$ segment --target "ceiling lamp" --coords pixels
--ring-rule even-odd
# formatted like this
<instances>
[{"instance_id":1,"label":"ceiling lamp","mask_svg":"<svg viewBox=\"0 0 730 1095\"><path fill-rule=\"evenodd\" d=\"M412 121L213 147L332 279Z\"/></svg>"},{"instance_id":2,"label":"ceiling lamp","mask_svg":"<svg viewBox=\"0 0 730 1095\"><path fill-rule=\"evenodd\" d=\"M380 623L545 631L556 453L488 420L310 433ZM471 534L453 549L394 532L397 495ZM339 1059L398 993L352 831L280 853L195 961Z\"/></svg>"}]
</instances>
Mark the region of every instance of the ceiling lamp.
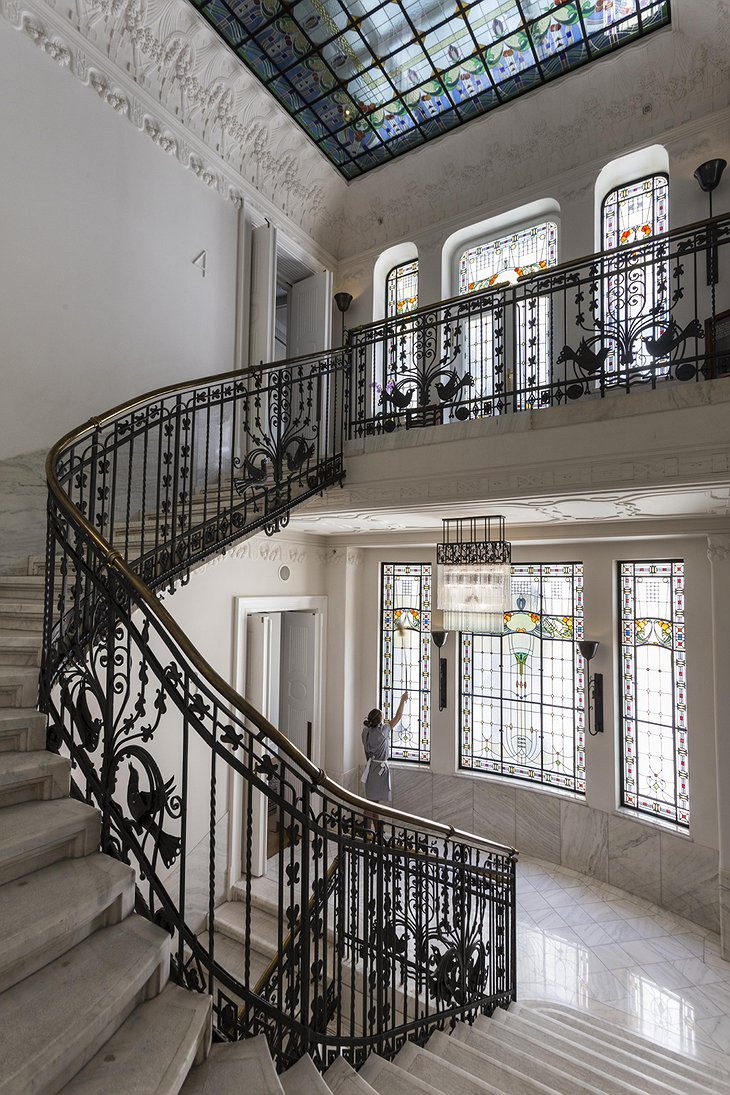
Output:
<instances>
[{"instance_id":1,"label":"ceiling lamp","mask_svg":"<svg viewBox=\"0 0 730 1095\"><path fill-rule=\"evenodd\" d=\"M511 544L505 540L505 520L503 516L450 519L443 520L443 542L437 546L437 607L443 611L444 629L448 631L503 632L504 614L510 608Z\"/></svg>"}]
</instances>

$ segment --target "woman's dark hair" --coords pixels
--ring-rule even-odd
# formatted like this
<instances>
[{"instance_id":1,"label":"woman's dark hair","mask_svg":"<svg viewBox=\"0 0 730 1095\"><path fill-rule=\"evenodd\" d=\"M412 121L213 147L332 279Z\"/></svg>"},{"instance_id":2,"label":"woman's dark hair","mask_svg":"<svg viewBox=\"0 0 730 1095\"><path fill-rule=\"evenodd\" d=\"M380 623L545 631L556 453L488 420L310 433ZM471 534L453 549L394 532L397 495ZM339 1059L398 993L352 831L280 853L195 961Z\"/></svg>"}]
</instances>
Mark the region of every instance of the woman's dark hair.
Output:
<instances>
[{"instance_id":1,"label":"woman's dark hair","mask_svg":"<svg viewBox=\"0 0 730 1095\"><path fill-rule=\"evenodd\" d=\"M381 725L383 718L381 709L372 709L364 722L364 725L370 728L376 728Z\"/></svg>"}]
</instances>

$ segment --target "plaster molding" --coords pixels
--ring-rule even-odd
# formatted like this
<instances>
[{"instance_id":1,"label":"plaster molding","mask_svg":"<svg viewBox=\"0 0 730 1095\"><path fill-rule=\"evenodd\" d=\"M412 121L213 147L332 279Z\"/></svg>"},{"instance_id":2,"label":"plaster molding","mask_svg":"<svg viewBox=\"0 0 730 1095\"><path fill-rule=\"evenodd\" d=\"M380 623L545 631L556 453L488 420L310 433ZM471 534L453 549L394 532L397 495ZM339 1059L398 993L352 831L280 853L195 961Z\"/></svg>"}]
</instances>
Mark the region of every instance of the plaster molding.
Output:
<instances>
[{"instance_id":1,"label":"plaster molding","mask_svg":"<svg viewBox=\"0 0 730 1095\"><path fill-rule=\"evenodd\" d=\"M709 562L713 565L730 561L730 535L709 535L707 541L707 555Z\"/></svg>"},{"instance_id":2,"label":"plaster molding","mask_svg":"<svg viewBox=\"0 0 730 1095\"><path fill-rule=\"evenodd\" d=\"M332 245L343 219L339 215L347 184L298 127L199 16L193 7L182 0L78 0L74 6L53 0L0 0L0 15L58 65L96 93L108 106L199 178L204 185L239 207L244 198L311 252L313 239L319 244L319 258L332 264Z\"/></svg>"}]
</instances>

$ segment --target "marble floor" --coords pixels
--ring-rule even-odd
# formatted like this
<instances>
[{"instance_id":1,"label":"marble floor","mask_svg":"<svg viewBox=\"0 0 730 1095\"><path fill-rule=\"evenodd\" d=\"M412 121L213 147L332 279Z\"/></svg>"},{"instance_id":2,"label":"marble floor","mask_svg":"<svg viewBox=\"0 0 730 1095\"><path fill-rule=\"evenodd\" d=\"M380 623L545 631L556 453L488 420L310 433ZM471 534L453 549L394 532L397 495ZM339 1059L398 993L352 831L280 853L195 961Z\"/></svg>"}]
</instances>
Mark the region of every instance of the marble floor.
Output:
<instances>
[{"instance_id":1,"label":"marble floor","mask_svg":"<svg viewBox=\"0 0 730 1095\"><path fill-rule=\"evenodd\" d=\"M517 874L518 988L520 1000L551 1000L602 1014L671 1049L700 1057L706 1049L730 1055L730 964L720 957L719 936L631 895L583 875L534 859L520 857Z\"/></svg>"}]
</instances>

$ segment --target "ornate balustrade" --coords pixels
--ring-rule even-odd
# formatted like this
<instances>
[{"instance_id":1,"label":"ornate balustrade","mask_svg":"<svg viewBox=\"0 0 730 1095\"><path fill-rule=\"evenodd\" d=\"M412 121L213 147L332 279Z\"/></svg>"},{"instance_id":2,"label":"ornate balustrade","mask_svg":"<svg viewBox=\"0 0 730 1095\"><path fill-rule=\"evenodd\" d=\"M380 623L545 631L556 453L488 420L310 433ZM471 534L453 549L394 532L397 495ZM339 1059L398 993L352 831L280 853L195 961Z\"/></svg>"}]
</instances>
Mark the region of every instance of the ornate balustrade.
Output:
<instances>
[{"instance_id":1,"label":"ornate balustrade","mask_svg":"<svg viewBox=\"0 0 730 1095\"><path fill-rule=\"evenodd\" d=\"M669 381L698 382L730 373L728 318L725 310L730 307L726 246L730 241L730 217L725 215L642 242L600 253L529 276L413 311L405 316L355 328L347 333L353 376L349 423L349 437L538 409L665 384Z\"/></svg>"},{"instance_id":2,"label":"ornate balustrade","mask_svg":"<svg viewBox=\"0 0 730 1095\"><path fill-rule=\"evenodd\" d=\"M40 698L49 719L49 746L71 754L76 793L101 811L103 850L136 868L138 911L168 928L173 938L173 975L182 985L213 994L216 1028L226 1039L264 1032L280 1069L307 1050L323 1068L340 1052L357 1064L372 1050L392 1056L407 1037L425 1040L436 1027L508 1004L515 995L515 853L504 847L383 807L374 833L365 830L364 801L337 786L209 666L154 592L187 581L193 565L257 529L275 532L285 524L293 505L342 481L347 372L341 356L325 355L163 389L110 412L68 435L49 453L46 612ZM276 879L279 916L276 954L263 978L253 976L253 877L261 817L274 816L279 839L268 869ZM233 825L242 835L243 937L234 969L215 954L216 907L225 891L230 784L237 779L243 788L242 816Z\"/></svg>"}]
</instances>

